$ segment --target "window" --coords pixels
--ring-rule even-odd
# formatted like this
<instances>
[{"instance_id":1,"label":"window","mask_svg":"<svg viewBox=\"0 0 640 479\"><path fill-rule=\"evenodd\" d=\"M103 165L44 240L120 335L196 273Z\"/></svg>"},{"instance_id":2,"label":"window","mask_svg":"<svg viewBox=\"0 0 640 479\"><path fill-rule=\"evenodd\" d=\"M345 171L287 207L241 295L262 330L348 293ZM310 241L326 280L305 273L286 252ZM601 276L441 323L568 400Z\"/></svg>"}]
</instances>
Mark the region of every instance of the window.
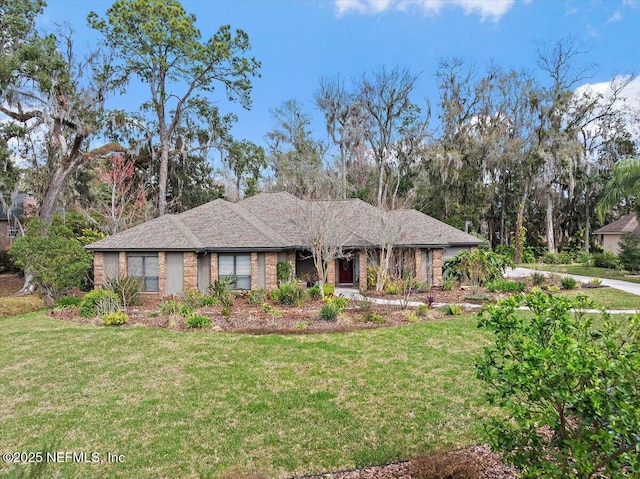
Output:
<instances>
[{"instance_id":1,"label":"window","mask_svg":"<svg viewBox=\"0 0 640 479\"><path fill-rule=\"evenodd\" d=\"M128 263L127 267L128 269L127 274L131 277L140 277L143 281L146 292L159 292L158 256L157 253L129 253L127 257Z\"/></svg>"},{"instance_id":2,"label":"window","mask_svg":"<svg viewBox=\"0 0 640 479\"><path fill-rule=\"evenodd\" d=\"M248 255L219 255L218 278L222 278L230 276L234 277L235 281L232 286L233 289L242 289L247 290L251 289L251 255L247 254Z\"/></svg>"},{"instance_id":3,"label":"window","mask_svg":"<svg viewBox=\"0 0 640 479\"><path fill-rule=\"evenodd\" d=\"M8 236L9 238L13 238L17 237L18 231L16 226L9 226L8 231Z\"/></svg>"}]
</instances>

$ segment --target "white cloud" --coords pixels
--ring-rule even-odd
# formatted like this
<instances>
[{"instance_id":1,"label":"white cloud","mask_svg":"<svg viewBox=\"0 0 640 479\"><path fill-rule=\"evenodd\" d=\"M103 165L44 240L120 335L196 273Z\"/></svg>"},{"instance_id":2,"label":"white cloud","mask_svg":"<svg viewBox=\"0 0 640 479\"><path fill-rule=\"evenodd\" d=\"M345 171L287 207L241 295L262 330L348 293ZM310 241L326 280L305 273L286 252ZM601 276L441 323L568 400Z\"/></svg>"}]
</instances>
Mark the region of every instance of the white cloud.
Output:
<instances>
[{"instance_id":1,"label":"white cloud","mask_svg":"<svg viewBox=\"0 0 640 479\"><path fill-rule=\"evenodd\" d=\"M617 10L605 23L605 25L621 21L623 18L621 11Z\"/></svg>"},{"instance_id":2,"label":"white cloud","mask_svg":"<svg viewBox=\"0 0 640 479\"><path fill-rule=\"evenodd\" d=\"M626 123L626 128L635 141L640 141L640 77L636 77L628 83L622 91L620 96L614 105L618 109L623 110ZM583 85L576 89L576 93L596 93L601 95L606 99L610 97L612 93L612 82L601 82L599 83L587 84ZM629 79L624 76L615 77L613 82L622 82Z\"/></svg>"},{"instance_id":3,"label":"white cloud","mask_svg":"<svg viewBox=\"0 0 640 479\"><path fill-rule=\"evenodd\" d=\"M444 7L451 6L457 7L462 9L465 15L476 14L480 15L482 21L489 19L497 22L514 4L516 0L335 0L337 14L339 16L350 11L354 11L362 14L376 14L388 10L406 11L414 8L420 10L425 14L431 16L438 15Z\"/></svg>"}]
</instances>

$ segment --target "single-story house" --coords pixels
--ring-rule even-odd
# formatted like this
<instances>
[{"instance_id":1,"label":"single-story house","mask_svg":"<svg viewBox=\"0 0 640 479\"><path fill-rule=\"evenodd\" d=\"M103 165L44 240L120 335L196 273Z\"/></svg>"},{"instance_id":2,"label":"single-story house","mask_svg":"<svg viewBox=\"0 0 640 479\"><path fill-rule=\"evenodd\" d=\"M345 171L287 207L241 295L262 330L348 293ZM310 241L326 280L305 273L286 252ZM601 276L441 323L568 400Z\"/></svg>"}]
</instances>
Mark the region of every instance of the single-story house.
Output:
<instances>
[{"instance_id":1,"label":"single-story house","mask_svg":"<svg viewBox=\"0 0 640 479\"><path fill-rule=\"evenodd\" d=\"M621 217L621 218L594 231L593 234L600 235L604 252L611 252L618 255L620 251L619 242L622 236L627 233L630 233L639 238L640 238L640 226L636 213Z\"/></svg>"},{"instance_id":2,"label":"single-story house","mask_svg":"<svg viewBox=\"0 0 640 479\"><path fill-rule=\"evenodd\" d=\"M312 231L335 232L332 240L340 243L341 256L328 265L328 283L366 289L366 266L375 264L380 245L393 243L404 270L411 269L417 278L437 285L442 283L442 261L464 250L478 246L482 241L416 210L407 209L385 212L359 199L324 201L301 200L286 192L259 194L235 203L218 199L182 213L165 215L88 245L88 249L94 252L94 284L99 288L106 279L125 274L143 279L148 296L159 298L191 288L206 290L216 278L235 276L237 289L265 288L269 290L277 287L277 263L289 261L295 276L313 280L315 272L309 246Z\"/></svg>"}]
</instances>

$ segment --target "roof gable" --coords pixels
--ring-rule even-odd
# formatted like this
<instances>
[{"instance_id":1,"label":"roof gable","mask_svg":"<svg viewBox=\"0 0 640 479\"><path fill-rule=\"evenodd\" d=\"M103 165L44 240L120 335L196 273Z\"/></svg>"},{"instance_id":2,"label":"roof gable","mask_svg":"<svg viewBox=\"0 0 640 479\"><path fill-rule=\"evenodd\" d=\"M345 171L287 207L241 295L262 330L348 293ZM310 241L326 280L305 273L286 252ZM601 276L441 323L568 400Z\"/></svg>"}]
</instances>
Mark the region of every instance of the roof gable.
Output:
<instances>
[{"instance_id":1,"label":"roof gable","mask_svg":"<svg viewBox=\"0 0 640 479\"><path fill-rule=\"evenodd\" d=\"M616 234L633 233L640 237L640 227L636 213L624 216L617 220L598 229L593 232L595 234Z\"/></svg>"}]
</instances>

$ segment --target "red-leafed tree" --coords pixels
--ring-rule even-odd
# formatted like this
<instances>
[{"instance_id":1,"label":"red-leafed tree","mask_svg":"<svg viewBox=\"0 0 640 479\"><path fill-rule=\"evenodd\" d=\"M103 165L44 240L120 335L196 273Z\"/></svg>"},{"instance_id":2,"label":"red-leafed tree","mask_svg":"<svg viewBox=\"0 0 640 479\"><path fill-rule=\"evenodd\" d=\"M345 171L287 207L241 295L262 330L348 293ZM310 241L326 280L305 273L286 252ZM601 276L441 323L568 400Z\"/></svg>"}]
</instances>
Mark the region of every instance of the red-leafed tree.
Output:
<instances>
[{"instance_id":1,"label":"red-leafed tree","mask_svg":"<svg viewBox=\"0 0 640 479\"><path fill-rule=\"evenodd\" d=\"M136 174L135 159L125 157L121 155L116 155L102 162L96 170L97 176L95 196L92 206L84 211L88 218L104 233L113 234L126 229L144 220L147 203L144 188Z\"/></svg>"}]
</instances>

